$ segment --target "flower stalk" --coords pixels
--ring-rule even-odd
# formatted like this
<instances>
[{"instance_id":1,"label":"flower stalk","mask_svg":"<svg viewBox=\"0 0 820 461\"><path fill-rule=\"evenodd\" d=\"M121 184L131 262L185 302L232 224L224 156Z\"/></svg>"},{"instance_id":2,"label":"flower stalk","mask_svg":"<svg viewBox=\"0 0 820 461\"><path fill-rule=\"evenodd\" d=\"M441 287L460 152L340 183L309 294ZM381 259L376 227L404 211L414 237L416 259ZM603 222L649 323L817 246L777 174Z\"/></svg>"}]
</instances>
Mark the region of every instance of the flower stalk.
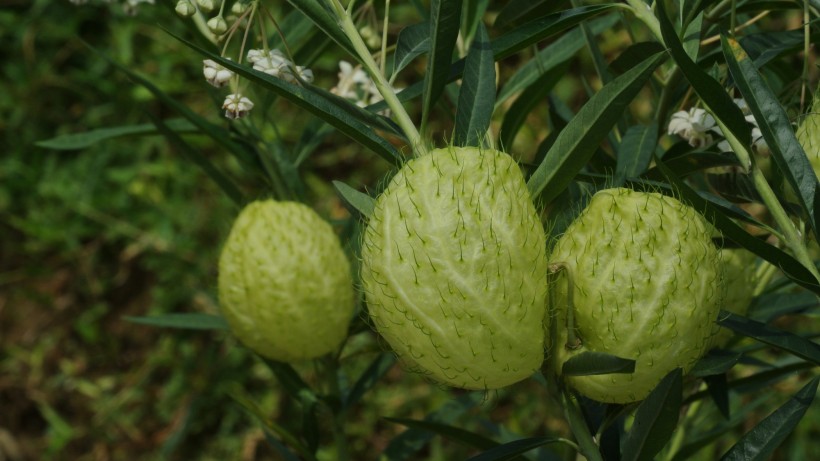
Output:
<instances>
[{"instance_id":1,"label":"flower stalk","mask_svg":"<svg viewBox=\"0 0 820 461\"><path fill-rule=\"evenodd\" d=\"M331 4L335 13L340 26L345 34L350 40L364 69L368 73L387 104L395 115L397 124L401 127L407 136L412 149L416 156L421 156L427 153L427 149L421 138L418 130L398 98L369 51L350 15L338 0L331 0Z\"/></svg>"}]
</instances>

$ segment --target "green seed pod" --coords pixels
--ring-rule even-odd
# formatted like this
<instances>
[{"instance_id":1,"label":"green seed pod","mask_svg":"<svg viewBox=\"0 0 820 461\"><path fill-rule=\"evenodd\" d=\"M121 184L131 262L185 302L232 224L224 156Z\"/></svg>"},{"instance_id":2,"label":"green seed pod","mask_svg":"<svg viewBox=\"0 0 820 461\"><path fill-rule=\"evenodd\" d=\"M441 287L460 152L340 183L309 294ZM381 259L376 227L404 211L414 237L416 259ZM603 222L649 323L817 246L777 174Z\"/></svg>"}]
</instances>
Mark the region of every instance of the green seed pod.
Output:
<instances>
[{"instance_id":1,"label":"green seed pod","mask_svg":"<svg viewBox=\"0 0 820 461\"><path fill-rule=\"evenodd\" d=\"M820 87L815 95L814 102L809 112L800 120L795 134L798 141L804 150L816 176L820 179ZM797 200L797 196L791 186L788 183L784 184L785 190L785 196L788 200L793 201Z\"/></svg>"},{"instance_id":2,"label":"green seed pod","mask_svg":"<svg viewBox=\"0 0 820 461\"><path fill-rule=\"evenodd\" d=\"M546 300L546 237L522 175L515 161L506 153L475 148L448 147L409 161L394 177L377 200L363 239L361 275L370 314L377 329L404 362L440 382L465 389L491 389L505 386L529 377L543 362L544 331L542 327Z\"/></svg>"},{"instance_id":3,"label":"green seed pod","mask_svg":"<svg viewBox=\"0 0 820 461\"><path fill-rule=\"evenodd\" d=\"M820 101L820 89L815 97L815 101L812 106L810 112L803 117L798 126L796 133L796 137L806 153L816 173L820 171Z\"/></svg>"},{"instance_id":4,"label":"green seed pod","mask_svg":"<svg viewBox=\"0 0 820 461\"><path fill-rule=\"evenodd\" d=\"M580 393L595 400L610 403L626 403L642 400L667 373L680 366L686 372L697 362L709 345L719 310L720 290L720 262L718 250L711 241L712 227L693 209L672 198L657 194L618 188L599 191L556 243L550 258L551 267L560 266L566 271L553 288L551 311L556 337L554 353L555 372L561 374L563 363L577 354L588 351L605 353L637 361L633 373L565 377L566 381ZM568 325L568 309L572 309L573 325ZM567 288L571 286L572 296L568 301Z\"/></svg>"},{"instance_id":5,"label":"green seed pod","mask_svg":"<svg viewBox=\"0 0 820 461\"><path fill-rule=\"evenodd\" d=\"M757 279L756 255L743 248L720 249L723 272L722 276L723 300L722 309L741 315L746 314L753 298ZM712 339L712 347L723 347L734 335L733 331L717 325L717 333Z\"/></svg>"},{"instance_id":6,"label":"green seed pod","mask_svg":"<svg viewBox=\"0 0 820 461\"><path fill-rule=\"evenodd\" d=\"M218 286L221 310L235 336L248 347L263 356L275 360L289 362L315 358L334 351L345 338L354 308L354 293L350 264L331 226L308 207L298 202L255 201L244 208L232 228L220 256Z\"/></svg>"}]
</instances>

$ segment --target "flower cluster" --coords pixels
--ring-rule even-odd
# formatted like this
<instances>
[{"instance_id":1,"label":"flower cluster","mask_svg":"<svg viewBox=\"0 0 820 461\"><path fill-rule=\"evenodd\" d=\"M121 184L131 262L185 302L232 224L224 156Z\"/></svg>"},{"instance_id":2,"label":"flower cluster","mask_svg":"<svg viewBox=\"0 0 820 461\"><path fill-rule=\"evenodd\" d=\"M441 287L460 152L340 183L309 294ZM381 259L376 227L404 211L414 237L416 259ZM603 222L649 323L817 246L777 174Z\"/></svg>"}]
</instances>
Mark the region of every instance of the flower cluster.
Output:
<instances>
[{"instance_id":1,"label":"flower cluster","mask_svg":"<svg viewBox=\"0 0 820 461\"><path fill-rule=\"evenodd\" d=\"M339 64L338 82L336 86L331 89L331 93L335 94L352 102L361 107L365 107L380 102L383 98L374 82L367 74L360 65L355 67L349 62L342 60ZM389 111L384 111L381 115L389 115ZM393 87L393 92L398 92L400 89Z\"/></svg>"},{"instance_id":2,"label":"flower cluster","mask_svg":"<svg viewBox=\"0 0 820 461\"><path fill-rule=\"evenodd\" d=\"M232 60L224 54L234 36L242 35L235 33L241 29L250 29L255 21L259 21L265 16L257 13L257 9L262 7L258 1L239 0L233 3L229 16L223 16L224 0L215 3L215 0L179 0L176 6L176 11L180 16L189 17L196 15L208 15L219 6L218 13L206 21L214 42L224 42L222 57ZM248 49L246 56L247 62L255 70L273 76L291 84L300 85L312 83L314 78L312 70L295 64L282 51L265 47L261 49ZM239 90L239 77L231 70L213 59L204 59L203 64L203 74L207 82L218 89L230 84L232 92L225 99L222 107L227 118L234 119L246 116L255 104ZM245 42L243 37L238 61L241 65L245 52Z\"/></svg>"},{"instance_id":3,"label":"flower cluster","mask_svg":"<svg viewBox=\"0 0 820 461\"><path fill-rule=\"evenodd\" d=\"M703 148L712 144L715 136L723 137L722 131L711 114L702 108L692 108L688 111L679 111L672 115L668 128L668 134L677 135L689 142L690 145L696 148ZM765 157L770 155L769 147L763 137L756 120L744 99L734 99L735 104L742 110L747 122L752 125L752 147L757 154ZM733 150L726 139L721 139L716 146L725 153Z\"/></svg>"},{"instance_id":4,"label":"flower cluster","mask_svg":"<svg viewBox=\"0 0 820 461\"><path fill-rule=\"evenodd\" d=\"M301 66L297 66L292 62L279 50L253 49L248 50L247 59L253 66L255 70L280 78L292 84L297 84L301 81L308 83L312 83L314 78L312 70Z\"/></svg>"}]
</instances>

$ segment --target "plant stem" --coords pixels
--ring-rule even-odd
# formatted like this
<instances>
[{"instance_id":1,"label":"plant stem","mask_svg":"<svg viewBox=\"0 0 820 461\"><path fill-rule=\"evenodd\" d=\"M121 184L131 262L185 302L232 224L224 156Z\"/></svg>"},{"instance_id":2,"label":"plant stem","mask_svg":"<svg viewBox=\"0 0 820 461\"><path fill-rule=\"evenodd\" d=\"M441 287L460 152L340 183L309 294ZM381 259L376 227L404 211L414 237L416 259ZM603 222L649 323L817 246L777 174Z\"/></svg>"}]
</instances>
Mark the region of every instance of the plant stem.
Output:
<instances>
[{"instance_id":1,"label":"plant stem","mask_svg":"<svg viewBox=\"0 0 820 461\"><path fill-rule=\"evenodd\" d=\"M583 416L576 398L565 389L562 389L561 396L561 401L564 412L573 434L577 440L580 454L590 461L603 461L599 448L590 432Z\"/></svg>"},{"instance_id":2,"label":"plant stem","mask_svg":"<svg viewBox=\"0 0 820 461\"><path fill-rule=\"evenodd\" d=\"M397 123L407 135L412 150L418 157L427 153L426 145L422 143L419 132L393 90L377 65L357 29L351 17L338 0L331 0L331 4L337 17L340 26L345 34L349 38L360 61L396 118Z\"/></svg>"},{"instance_id":3,"label":"plant stem","mask_svg":"<svg viewBox=\"0 0 820 461\"><path fill-rule=\"evenodd\" d=\"M802 238L797 231L793 223L775 195L760 169L756 165L752 165L752 178L756 188L763 201L767 206L773 218L778 225L785 238L785 244L791 250L795 256L812 274L817 282L820 283L820 275L807 250Z\"/></svg>"},{"instance_id":4,"label":"plant stem","mask_svg":"<svg viewBox=\"0 0 820 461\"><path fill-rule=\"evenodd\" d=\"M346 461L350 459L350 455L348 443L345 433L345 420L346 412L343 408L336 409L328 406L333 418L332 427L335 446L337 451L335 459L339 461ZM338 380L339 359L339 355L335 354L325 360L325 378L329 388L330 395L337 397L341 401L342 398Z\"/></svg>"}]
</instances>

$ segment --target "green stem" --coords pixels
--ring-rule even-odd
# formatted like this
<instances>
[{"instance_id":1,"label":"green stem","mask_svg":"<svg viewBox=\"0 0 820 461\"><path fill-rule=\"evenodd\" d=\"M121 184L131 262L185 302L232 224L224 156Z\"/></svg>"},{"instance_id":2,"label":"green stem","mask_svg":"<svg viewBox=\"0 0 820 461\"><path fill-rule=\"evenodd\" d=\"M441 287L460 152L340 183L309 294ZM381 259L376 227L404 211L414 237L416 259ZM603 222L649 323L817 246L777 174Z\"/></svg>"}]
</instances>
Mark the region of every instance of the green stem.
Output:
<instances>
[{"instance_id":1,"label":"green stem","mask_svg":"<svg viewBox=\"0 0 820 461\"><path fill-rule=\"evenodd\" d=\"M573 434L578 442L579 452L582 455L589 461L603 461L599 448L594 438L590 432L583 416L576 398L565 389L562 389L561 396L561 400L565 415Z\"/></svg>"},{"instance_id":2,"label":"green stem","mask_svg":"<svg viewBox=\"0 0 820 461\"><path fill-rule=\"evenodd\" d=\"M336 449L336 460L341 461L346 461L350 459L350 454L348 442L345 431L345 423L346 411L341 408L337 410L329 407L328 408L332 414L333 420L332 428L334 441ZM335 354L326 359L325 364L325 378L328 385L330 395L337 397L340 402L342 397L338 379L339 356Z\"/></svg>"},{"instance_id":3,"label":"green stem","mask_svg":"<svg viewBox=\"0 0 820 461\"><path fill-rule=\"evenodd\" d=\"M338 0L331 0L331 4L337 17L340 26L345 34L349 38L360 61L396 118L396 122L400 126L407 136L413 151L418 157L427 153L427 147L421 142L421 137L418 130L386 79L379 69L357 29L351 17Z\"/></svg>"},{"instance_id":4,"label":"green stem","mask_svg":"<svg viewBox=\"0 0 820 461\"><path fill-rule=\"evenodd\" d=\"M752 177L756 188L763 201L767 206L771 214L784 236L786 246L791 250L794 255L812 274L819 283L820 281L820 274L811 258L801 237L787 213L778 200L774 192L766 180L761 170L755 165L752 166Z\"/></svg>"}]
</instances>

